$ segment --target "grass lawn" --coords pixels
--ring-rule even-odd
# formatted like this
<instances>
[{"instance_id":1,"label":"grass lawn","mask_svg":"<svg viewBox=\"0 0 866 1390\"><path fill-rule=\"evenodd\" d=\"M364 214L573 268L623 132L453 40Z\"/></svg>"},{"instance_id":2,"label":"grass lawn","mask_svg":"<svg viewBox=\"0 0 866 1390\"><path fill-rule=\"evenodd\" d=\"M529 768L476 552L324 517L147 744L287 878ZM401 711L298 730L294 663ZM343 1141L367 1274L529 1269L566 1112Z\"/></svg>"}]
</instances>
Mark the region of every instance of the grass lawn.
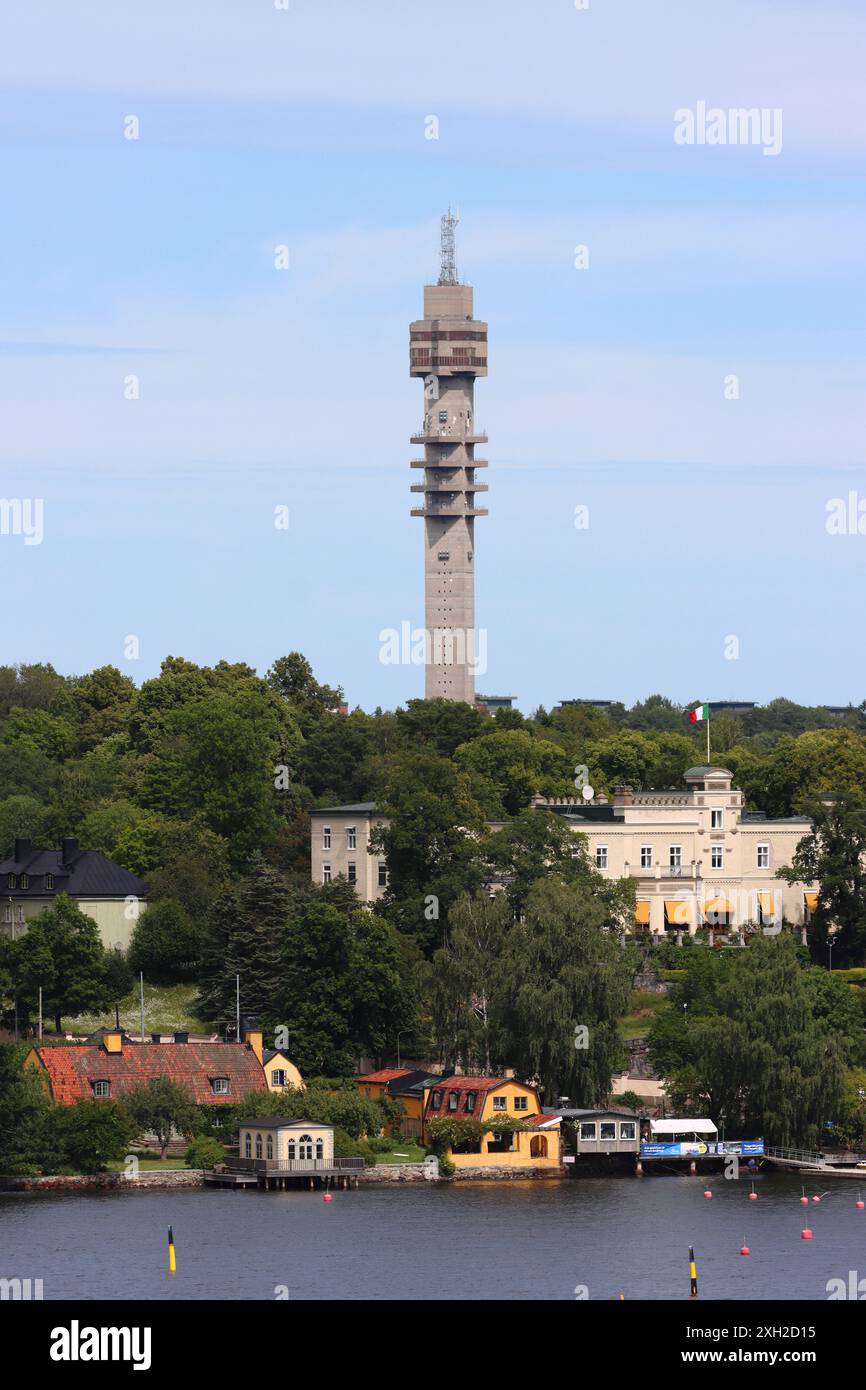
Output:
<instances>
[{"instance_id":1,"label":"grass lawn","mask_svg":"<svg viewBox=\"0 0 866 1390\"><path fill-rule=\"evenodd\" d=\"M169 1033L180 1031L210 1035L214 1030L213 1025L205 1023L196 1017L192 1011L197 989L196 984L179 984L171 986L157 986L144 984L144 1024L146 1038L152 1032ZM79 1034L92 1032L101 1026L114 1026L114 1008L99 1015L90 1014L63 1018L64 1029ZM120 1002L119 1021L132 1038L140 1035L140 1014L139 991L137 985L133 992Z\"/></svg>"},{"instance_id":2,"label":"grass lawn","mask_svg":"<svg viewBox=\"0 0 866 1390\"><path fill-rule=\"evenodd\" d=\"M670 1007L666 996L649 991L632 991L629 1013L620 1019L620 1031L624 1040L629 1041L646 1035L655 1017Z\"/></svg>"},{"instance_id":3,"label":"grass lawn","mask_svg":"<svg viewBox=\"0 0 866 1390\"><path fill-rule=\"evenodd\" d=\"M155 1159L139 1159L139 1170L143 1172L148 1171L155 1171L185 1169L186 1165L182 1158L168 1158L164 1160ZM108 1169L112 1171L123 1171L126 1164L122 1161L107 1164Z\"/></svg>"},{"instance_id":4,"label":"grass lawn","mask_svg":"<svg viewBox=\"0 0 866 1390\"><path fill-rule=\"evenodd\" d=\"M397 1152L373 1155L376 1164L384 1163L388 1164L401 1163L419 1163L423 1161L426 1152L423 1148L409 1142L399 1144Z\"/></svg>"}]
</instances>

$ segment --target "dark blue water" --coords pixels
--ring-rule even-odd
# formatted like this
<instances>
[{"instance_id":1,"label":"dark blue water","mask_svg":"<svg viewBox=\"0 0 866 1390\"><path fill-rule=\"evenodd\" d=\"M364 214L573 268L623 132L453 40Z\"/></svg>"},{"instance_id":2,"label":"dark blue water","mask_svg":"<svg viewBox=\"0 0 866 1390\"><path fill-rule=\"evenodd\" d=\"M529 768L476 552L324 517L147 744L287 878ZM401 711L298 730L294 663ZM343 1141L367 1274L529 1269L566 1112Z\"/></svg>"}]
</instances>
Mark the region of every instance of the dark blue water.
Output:
<instances>
[{"instance_id":1,"label":"dark blue water","mask_svg":"<svg viewBox=\"0 0 866 1390\"><path fill-rule=\"evenodd\" d=\"M17 1194L0 1196L0 1277L43 1278L45 1299L274 1299L283 1285L291 1300L574 1299L576 1286L585 1286L590 1300L628 1299L679 1300L689 1297L688 1246L696 1248L701 1298L825 1300L828 1279L866 1278L866 1211L856 1211L857 1182L807 1183L807 1193L830 1189L819 1205L799 1206L800 1179L767 1176L757 1179L758 1202L749 1202L750 1181L672 1175L655 1177L379 1187L335 1193L330 1204L317 1192L171 1190L70 1195ZM178 1274L167 1274L166 1227L175 1228ZM799 1237L806 1224L814 1230L811 1243ZM745 1238L752 1255L738 1255Z\"/></svg>"}]
</instances>

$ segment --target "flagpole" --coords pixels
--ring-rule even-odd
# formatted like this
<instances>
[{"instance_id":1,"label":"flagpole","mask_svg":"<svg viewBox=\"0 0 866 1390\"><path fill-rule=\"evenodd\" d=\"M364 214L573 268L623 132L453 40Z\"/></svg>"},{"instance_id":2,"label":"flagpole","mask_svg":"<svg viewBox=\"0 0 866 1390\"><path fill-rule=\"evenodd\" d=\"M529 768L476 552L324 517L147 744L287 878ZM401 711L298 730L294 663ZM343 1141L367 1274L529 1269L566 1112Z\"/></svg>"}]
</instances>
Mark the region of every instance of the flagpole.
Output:
<instances>
[{"instance_id":1,"label":"flagpole","mask_svg":"<svg viewBox=\"0 0 866 1390\"><path fill-rule=\"evenodd\" d=\"M707 763L709 767L711 762L710 755L710 722L709 705L706 710L708 710L706 723L707 725Z\"/></svg>"}]
</instances>

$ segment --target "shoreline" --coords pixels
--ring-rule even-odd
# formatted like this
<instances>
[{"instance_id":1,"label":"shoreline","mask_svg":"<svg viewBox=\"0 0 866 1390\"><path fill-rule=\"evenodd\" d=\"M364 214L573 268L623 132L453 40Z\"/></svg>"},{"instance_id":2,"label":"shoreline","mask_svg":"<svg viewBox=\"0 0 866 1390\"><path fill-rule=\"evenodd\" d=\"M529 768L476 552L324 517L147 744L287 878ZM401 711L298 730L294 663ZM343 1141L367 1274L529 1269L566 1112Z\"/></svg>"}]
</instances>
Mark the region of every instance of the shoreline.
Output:
<instances>
[{"instance_id":1,"label":"shoreline","mask_svg":"<svg viewBox=\"0 0 866 1390\"><path fill-rule=\"evenodd\" d=\"M0 1176L0 1195L18 1192L68 1192L97 1190L120 1191L208 1187L203 1169L176 1169L141 1173L131 1177L120 1171L86 1175ZM570 1176L565 1168L519 1168L507 1169L498 1167L465 1169L447 1177L426 1178L423 1164L380 1164L357 1174L356 1187L431 1182L446 1184L469 1181L564 1180Z\"/></svg>"}]
</instances>

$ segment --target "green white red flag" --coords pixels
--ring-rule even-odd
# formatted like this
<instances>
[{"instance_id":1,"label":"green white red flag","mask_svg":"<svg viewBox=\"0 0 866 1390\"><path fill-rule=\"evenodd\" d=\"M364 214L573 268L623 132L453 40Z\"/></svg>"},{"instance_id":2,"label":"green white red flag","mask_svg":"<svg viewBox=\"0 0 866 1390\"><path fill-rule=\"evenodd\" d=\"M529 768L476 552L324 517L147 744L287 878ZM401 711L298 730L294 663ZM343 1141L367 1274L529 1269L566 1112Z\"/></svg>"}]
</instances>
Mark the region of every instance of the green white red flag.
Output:
<instances>
[{"instance_id":1,"label":"green white red flag","mask_svg":"<svg viewBox=\"0 0 866 1390\"><path fill-rule=\"evenodd\" d=\"M689 719L692 724L709 720L710 716L710 709L708 704L702 704L691 710L689 714Z\"/></svg>"}]
</instances>

